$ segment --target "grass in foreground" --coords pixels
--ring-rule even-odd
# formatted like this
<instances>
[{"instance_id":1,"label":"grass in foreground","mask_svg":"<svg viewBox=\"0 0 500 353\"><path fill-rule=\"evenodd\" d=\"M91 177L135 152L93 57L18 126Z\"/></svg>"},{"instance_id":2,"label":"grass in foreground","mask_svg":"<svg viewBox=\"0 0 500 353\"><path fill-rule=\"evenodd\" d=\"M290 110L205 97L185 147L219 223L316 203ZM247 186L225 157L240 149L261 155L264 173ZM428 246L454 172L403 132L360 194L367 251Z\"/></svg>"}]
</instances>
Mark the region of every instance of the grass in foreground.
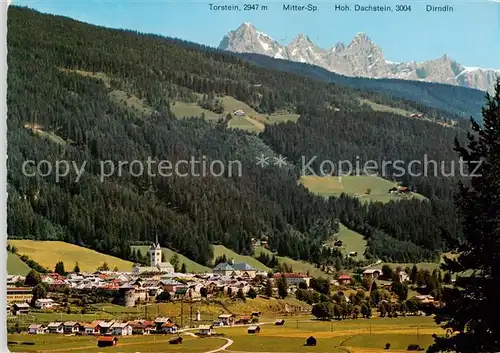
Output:
<instances>
[{"instance_id":1,"label":"grass in foreground","mask_svg":"<svg viewBox=\"0 0 500 353\"><path fill-rule=\"evenodd\" d=\"M210 338L196 338L186 335L182 335L183 339L182 345L169 345L167 341L177 335L159 335L137 336L120 336L116 347L109 347L101 348L97 347L96 337L90 336L77 336L55 335L50 334L42 335L14 334L16 335L8 335L8 341L26 341L36 343L32 346L26 345L8 345L11 352L80 352L84 353L101 352L121 352L125 353L148 352L177 352L181 351L196 352L204 352L221 347L226 341L216 337Z\"/></svg>"},{"instance_id":2,"label":"grass in foreground","mask_svg":"<svg viewBox=\"0 0 500 353\"><path fill-rule=\"evenodd\" d=\"M77 261L82 272L93 272L101 265L106 262L111 270L116 267L121 271L131 271L133 263L108 255L97 252L93 250L72 244L59 241L14 240L8 240L9 244L13 245L17 248L20 255L25 254L36 262L52 271L58 261L63 261L66 270L72 270Z\"/></svg>"}]
</instances>

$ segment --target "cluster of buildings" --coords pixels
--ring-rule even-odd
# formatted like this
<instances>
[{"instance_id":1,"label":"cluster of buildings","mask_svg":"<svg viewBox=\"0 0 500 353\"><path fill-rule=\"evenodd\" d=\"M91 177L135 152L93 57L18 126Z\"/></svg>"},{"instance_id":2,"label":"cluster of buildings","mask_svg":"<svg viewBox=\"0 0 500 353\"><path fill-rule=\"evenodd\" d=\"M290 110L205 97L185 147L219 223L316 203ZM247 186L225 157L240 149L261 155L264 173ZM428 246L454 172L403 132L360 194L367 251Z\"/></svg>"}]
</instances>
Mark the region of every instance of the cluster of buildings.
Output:
<instances>
[{"instance_id":1,"label":"cluster of buildings","mask_svg":"<svg viewBox=\"0 0 500 353\"><path fill-rule=\"evenodd\" d=\"M51 322L47 325L39 324L33 324L28 327L28 334L66 334L89 335L94 335L98 336L103 335L121 336L136 335L143 335L155 333L158 334L173 334L178 332L178 326L168 318L158 317L154 321L142 320L138 320L123 322L114 320L110 321L97 320L89 323L78 322L74 321L60 322Z\"/></svg>"},{"instance_id":2,"label":"cluster of buildings","mask_svg":"<svg viewBox=\"0 0 500 353\"><path fill-rule=\"evenodd\" d=\"M162 251L159 243L155 242L148 250L150 258L150 266L134 266L130 272L98 271L94 273L70 273L65 276L55 273L41 274L42 281L49 290L47 298L38 299L32 304L32 288L18 285L24 282L25 278L21 276L8 276L7 300L9 307L9 312L15 315L27 313L33 304L34 309L55 309L60 305L57 301L57 296L53 296L51 292L60 292L66 288L83 291L88 293L96 290L111 291L119 298L122 305L129 307L156 300L159 295L168 291L168 300L182 300L197 301L204 297L208 298L215 295L232 293L234 295L241 291L246 295L252 287L258 293L265 285L266 272L258 270L247 263L239 263L232 260L223 263L219 263L213 268L211 273L194 274L190 273L175 273L174 268L170 263L162 261ZM296 286L301 282L309 283L310 278L306 275L286 273L274 275L274 279L284 276L289 286Z\"/></svg>"}]
</instances>

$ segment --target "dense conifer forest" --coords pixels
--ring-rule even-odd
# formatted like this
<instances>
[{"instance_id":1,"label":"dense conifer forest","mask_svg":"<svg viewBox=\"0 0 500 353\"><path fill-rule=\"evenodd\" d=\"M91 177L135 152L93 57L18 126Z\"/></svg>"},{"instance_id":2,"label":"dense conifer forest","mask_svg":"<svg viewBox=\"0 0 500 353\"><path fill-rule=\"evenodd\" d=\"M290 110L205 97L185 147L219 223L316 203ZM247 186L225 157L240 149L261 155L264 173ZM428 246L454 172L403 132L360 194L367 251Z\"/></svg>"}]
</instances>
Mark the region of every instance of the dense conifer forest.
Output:
<instances>
[{"instance_id":1,"label":"dense conifer forest","mask_svg":"<svg viewBox=\"0 0 500 353\"><path fill-rule=\"evenodd\" d=\"M424 154L437 161L456 160L452 138L465 139L464 122L455 128L372 110L358 101L359 96L398 107L411 107L412 103L374 92L362 91L298 74L256 66L234 55L173 39L93 26L62 17L46 15L24 8L10 6L8 16L8 237L64 240L131 260L130 243L152 240L157 234L161 243L202 264L213 262L212 244L222 244L242 254L252 254L252 238L267 237L271 248L281 255L321 264L334 262L339 253L325 250L324 243L341 222L368 239L367 257L390 261L413 262L436 259L441 252L455 247L462 237L452 201L455 179L442 177L396 178L429 199L367 204L347 195L327 199L314 195L298 183L300 155L317 155L318 159L353 160L358 156L365 160L421 160ZM210 122L197 118L178 119L170 110L170 103L176 101L193 102L200 96L231 96L266 114L284 110L301 114L297 123L270 125L259 135L228 128L225 120ZM136 177L128 173L99 180L100 161L165 160L189 160L192 156L197 159L220 160L226 165L235 160L242 162L242 175L205 176ZM77 183L74 173L57 182L53 177L27 177L22 174L22 165L25 160L70 160L80 166L87 161L85 172ZM269 156L283 154L290 162L287 168L255 166L255 157L261 154ZM140 100L147 109L137 109L113 97L117 91ZM430 107L419 107L434 116L455 119L459 117Z\"/></svg>"}]
</instances>

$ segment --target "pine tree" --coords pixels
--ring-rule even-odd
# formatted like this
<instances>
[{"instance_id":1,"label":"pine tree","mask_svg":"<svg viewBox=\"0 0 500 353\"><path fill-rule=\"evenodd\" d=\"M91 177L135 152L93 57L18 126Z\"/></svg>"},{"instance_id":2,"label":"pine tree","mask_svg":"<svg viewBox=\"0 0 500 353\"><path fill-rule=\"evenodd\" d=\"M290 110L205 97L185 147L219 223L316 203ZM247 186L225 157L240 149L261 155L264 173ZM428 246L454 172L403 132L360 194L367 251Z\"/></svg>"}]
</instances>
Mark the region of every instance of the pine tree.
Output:
<instances>
[{"instance_id":1,"label":"pine tree","mask_svg":"<svg viewBox=\"0 0 500 353\"><path fill-rule=\"evenodd\" d=\"M185 263L182 263L180 271L180 273L187 273L187 268Z\"/></svg>"},{"instance_id":2,"label":"pine tree","mask_svg":"<svg viewBox=\"0 0 500 353\"><path fill-rule=\"evenodd\" d=\"M272 297L273 292L273 288L272 283L270 279L269 278L266 282L265 291L265 295L268 297Z\"/></svg>"},{"instance_id":3,"label":"pine tree","mask_svg":"<svg viewBox=\"0 0 500 353\"><path fill-rule=\"evenodd\" d=\"M178 272L179 270L179 258L178 254L175 253L171 258L170 261L171 264L174 268L174 272Z\"/></svg>"},{"instance_id":4,"label":"pine tree","mask_svg":"<svg viewBox=\"0 0 500 353\"><path fill-rule=\"evenodd\" d=\"M280 298L286 298L288 294L288 287L286 279L283 274L278 280L277 284L278 290L278 294Z\"/></svg>"},{"instance_id":5,"label":"pine tree","mask_svg":"<svg viewBox=\"0 0 500 353\"><path fill-rule=\"evenodd\" d=\"M80 272L80 270L78 262L77 263L76 261L75 266L73 270L73 272L78 273Z\"/></svg>"},{"instance_id":6,"label":"pine tree","mask_svg":"<svg viewBox=\"0 0 500 353\"><path fill-rule=\"evenodd\" d=\"M55 267L54 272L60 275L64 275L66 274L64 266L64 263L61 261L60 261L56 263Z\"/></svg>"},{"instance_id":7,"label":"pine tree","mask_svg":"<svg viewBox=\"0 0 500 353\"><path fill-rule=\"evenodd\" d=\"M463 233L465 240L457 249L459 254L455 259L446 258L442 268L457 276L454 288L445 288L443 295L444 307L436 311L436 322L453 334L445 337L435 337L435 343L429 348L429 352L453 351L458 353L467 352L497 352L500 345L500 325L498 320L500 289L500 128L500 78L496 85L496 92L494 96L487 95L487 105L483 110L483 127L471 119L473 134L469 134L467 147L463 147L455 140L456 149L468 169L470 186L460 183L456 204L462 218Z\"/></svg>"}]
</instances>

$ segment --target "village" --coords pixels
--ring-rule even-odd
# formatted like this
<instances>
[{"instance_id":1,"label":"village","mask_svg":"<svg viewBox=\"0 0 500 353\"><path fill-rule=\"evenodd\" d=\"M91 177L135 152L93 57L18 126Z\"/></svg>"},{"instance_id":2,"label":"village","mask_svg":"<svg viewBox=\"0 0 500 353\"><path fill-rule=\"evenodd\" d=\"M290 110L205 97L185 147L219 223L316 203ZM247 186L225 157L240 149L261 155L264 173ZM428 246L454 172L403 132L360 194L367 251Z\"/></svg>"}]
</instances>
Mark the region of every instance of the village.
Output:
<instances>
[{"instance_id":1,"label":"village","mask_svg":"<svg viewBox=\"0 0 500 353\"><path fill-rule=\"evenodd\" d=\"M253 299L259 296L270 298L294 297L312 305L312 314L318 319L329 318L336 314L321 311L322 301L328 300L331 292L335 298L342 294L342 300L353 308L347 315L371 315L355 308L357 304L363 306L360 294L364 289L370 298L374 291L384 293L380 299L381 306L388 306L383 311L389 311L392 304L395 317L400 309L397 305L398 299L406 299L399 288L410 282L410 275L403 269L391 272L392 280L387 278L387 268L367 268L360 274L352 276L343 271L339 272L335 279L316 278L300 273L269 273L257 270L247 263L238 263L233 260L219 263L213 267L211 273L176 273L170 262L162 262L160 243L154 242L149 249L150 267L134 265L130 272L100 270L93 273L73 272L63 275L56 273L48 273L40 276L42 286L48 291L40 295L35 288L18 284L30 282L29 276L9 276L7 285L8 314L17 325L10 329L18 333L24 332L30 335L62 335L95 336L99 347L117 344L118 337L137 335L172 335L169 344L182 344L181 332L189 332L199 337L218 335L215 329L244 326L249 334L259 333L262 324L260 311L234 313L223 306L224 312L210 318L202 317L200 310L193 311L193 303L218 303L222 297L237 300ZM86 298L92 293L107 296L113 304L126 308L144 308L145 316L127 320L119 317L109 320L96 319L91 321L62 319L71 311L68 303L71 292L73 297ZM266 324L284 325L285 319L295 315L310 315L311 311L305 312L300 308L287 307L283 312L266 315ZM156 315L153 310L147 312L149 306L161 302L176 303L181 305L181 316L171 317ZM49 313L56 319L59 314L60 320L33 322L22 321L23 316L37 313ZM410 299L420 305L440 305L433 294L417 295ZM189 308L189 322L182 313ZM425 283L423 272L419 271L420 277L419 282ZM406 311L416 314L416 305ZM310 299L316 295L320 300Z\"/></svg>"}]
</instances>

